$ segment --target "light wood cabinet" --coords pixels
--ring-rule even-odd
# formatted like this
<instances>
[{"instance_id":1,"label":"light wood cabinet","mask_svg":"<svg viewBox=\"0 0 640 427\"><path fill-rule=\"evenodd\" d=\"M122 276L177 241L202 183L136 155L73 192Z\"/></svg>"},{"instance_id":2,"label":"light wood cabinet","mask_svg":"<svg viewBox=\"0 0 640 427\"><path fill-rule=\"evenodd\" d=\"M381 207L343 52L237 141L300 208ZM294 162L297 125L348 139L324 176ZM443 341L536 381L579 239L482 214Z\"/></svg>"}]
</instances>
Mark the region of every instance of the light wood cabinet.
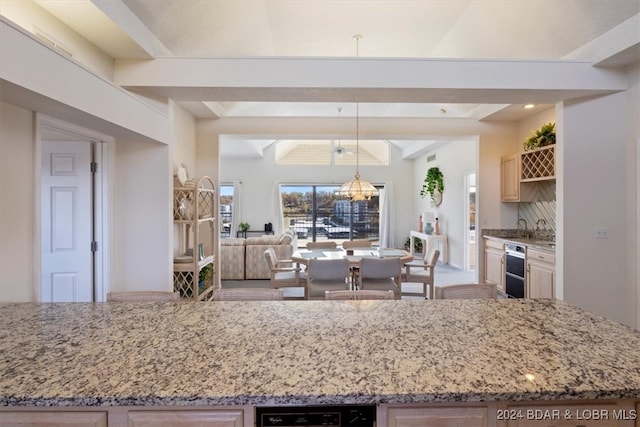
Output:
<instances>
[{"instance_id":1,"label":"light wood cabinet","mask_svg":"<svg viewBox=\"0 0 640 427\"><path fill-rule=\"evenodd\" d=\"M490 239L485 239L484 260L484 282L489 283L496 284L498 289L504 292L505 290L504 277L504 244Z\"/></svg>"},{"instance_id":2,"label":"light wood cabinet","mask_svg":"<svg viewBox=\"0 0 640 427\"><path fill-rule=\"evenodd\" d=\"M151 410L147 411L129 411L127 414L126 426L131 427L244 427L244 416L242 410L194 410L190 411L170 410Z\"/></svg>"},{"instance_id":3,"label":"light wood cabinet","mask_svg":"<svg viewBox=\"0 0 640 427\"><path fill-rule=\"evenodd\" d=\"M63 427L67 426L80 427L107 427L107 412L83 412L61 411L24 411L10 411L4 412L0 411L0 426L5 427Z\"/></svg>"},{"instance_id":4,"label":"light wood cabinet","mask_svg":"<svg viewBox=\"0 0 640 427\"><path fill-rule=\"evenodd\" d=\"M489 412L486 406L481 407L415 407L389 408L387 412L387 417L386 421L388 427L456 427L463 426L486 427L496 424L489 422Z\"/></svg>"},{"instance_id":5,"label":"light wood cabinet","mask_svg":"<svg viewBox=\"0 0 640 427\"><path fill-rule=\"evenodd\" d=\"M529 298L555 298L555 254L552 252L528 248L527 253L526 278L527 290L527 294Z\"/></svg>"},{"instance_id":6,"label":"light wood cabinet","mask_svg":"<svg viewBox=\"0 0 640 427\"><path fill-rule=\"evenodd\" d=\"M520 200L520 154L510 156L501 158L501 200L504 202L512 202Z\"/></svg>"},{"instance_id":7,"label":"light wood cabinet","mask_svg":"<svg viewBox=\"0 0 640 427\"><path fill-rule=\"evenodd\" d=\"M540 200L540 184L555 179L555 146L552 145L541 148L504 157L501 158L501 200L504 202L531 202Z\"/></svg>"}]
</instances>

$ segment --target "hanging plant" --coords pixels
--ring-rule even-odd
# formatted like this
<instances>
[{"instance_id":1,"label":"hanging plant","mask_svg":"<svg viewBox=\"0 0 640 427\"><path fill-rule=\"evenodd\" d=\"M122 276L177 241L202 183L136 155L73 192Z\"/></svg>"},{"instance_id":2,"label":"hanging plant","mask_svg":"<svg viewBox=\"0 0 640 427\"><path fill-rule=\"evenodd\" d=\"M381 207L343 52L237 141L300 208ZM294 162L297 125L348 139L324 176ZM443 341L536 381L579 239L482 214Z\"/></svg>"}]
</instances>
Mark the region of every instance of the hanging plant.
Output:
<instances>
[{"instance_id":1,"label":"hanging plant","mask_svg":"<svg viewBox=\"0 0 640 427\"><path fill-rule=\"evenodd\" d=\"M540 148L545 146L552 145L556 143L556 138L555 123L549 123L542 125L540 129L532 131L531 136L523 143L523 147L525 151Z\"/></svg>"},{"instance_id":2,"label":"hanging plant","mask_svg":"<svg viewBox=\"0 0 640 427\"><path fill-rule=\"evenodd\" d=\"M420 196L424 198L428 193L433 201L436 197L436 193L442 194L444 190L443 174L438 167L431 167L427 172L425 179L420 192Z\"/></svg>"}]
</instances>

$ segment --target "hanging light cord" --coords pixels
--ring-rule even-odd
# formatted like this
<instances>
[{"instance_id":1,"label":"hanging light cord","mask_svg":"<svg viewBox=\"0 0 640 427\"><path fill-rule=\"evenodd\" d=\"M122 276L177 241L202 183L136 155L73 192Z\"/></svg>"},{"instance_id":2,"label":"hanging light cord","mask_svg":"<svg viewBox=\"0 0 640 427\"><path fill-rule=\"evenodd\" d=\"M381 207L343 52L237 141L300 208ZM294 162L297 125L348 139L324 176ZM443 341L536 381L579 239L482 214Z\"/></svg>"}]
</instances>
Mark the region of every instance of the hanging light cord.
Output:
<instances>
[{"instance_id":1,"label":"hanging light cord","mask_svg":"<svg viewBox=\"0 0 640 427\"><path fill-rule=\"evenodd\" d=\"M359 176L359 104L360 103L356 102L356 172ZM359 42L362 37L362 35L357 34L353 36L356 42L356 57L359 58Z\"/></svg>"},{"instance_id":2,"label":"hanging light cord","mask_svg":"<svg viewBox=\"0 0 640 427\"><path fill-rule=\"evenodd\" d=\"M356 172L360 173L359 172L359 105L360 104L356 103Z\"/></svg>"}]
</instances>

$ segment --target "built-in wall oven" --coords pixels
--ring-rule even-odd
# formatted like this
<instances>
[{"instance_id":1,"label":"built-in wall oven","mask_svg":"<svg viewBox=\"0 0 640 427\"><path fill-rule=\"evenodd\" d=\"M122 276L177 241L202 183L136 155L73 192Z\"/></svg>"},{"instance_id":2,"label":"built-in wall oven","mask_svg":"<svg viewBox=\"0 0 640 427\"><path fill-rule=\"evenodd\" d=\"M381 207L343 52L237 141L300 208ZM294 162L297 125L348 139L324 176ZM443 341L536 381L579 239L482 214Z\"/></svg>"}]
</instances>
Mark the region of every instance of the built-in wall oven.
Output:
<instances>
[{"instance_id":1,"label":"built-in wall oven","mask_svg":"<svg viewBox=\"0 0 640 427\"><path fill-rule=\"evenodd\" d=\"M506 262L505 273L505 289L506 293L509 298L526 298L525 274L526 254L526 248L525 246L513 243L507 243L505 246L505 258Z\"/></svg>"},{"instance_id":2,"label":"built-in wall oven","mask_svg":"<svg viewBox=\"0 0 640 427\"><path fill-rule=\"evenodd\" d=\"M317 427L321 426L342 427L348 426L353 427L374 427L376 424L376 405L313 405L311 406L287 406L265 407L256 407L256 427Z\"/></svg>"}]
</instances>

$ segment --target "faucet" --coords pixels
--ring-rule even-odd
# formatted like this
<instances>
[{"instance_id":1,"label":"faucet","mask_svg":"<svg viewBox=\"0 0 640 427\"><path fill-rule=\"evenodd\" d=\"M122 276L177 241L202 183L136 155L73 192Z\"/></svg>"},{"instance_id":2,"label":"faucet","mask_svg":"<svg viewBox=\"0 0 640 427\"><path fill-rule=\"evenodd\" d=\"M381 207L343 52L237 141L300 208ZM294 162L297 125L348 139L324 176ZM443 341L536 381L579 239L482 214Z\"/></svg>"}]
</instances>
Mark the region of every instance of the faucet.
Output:
<instances>
[{"instance_id":1,"label":"faucet","mask_svg":"<svg viewBox=\"0 0 640 427\"><path fill-rule=\"evenodd\" d=\"M519 218L517 222L517 229L520 230L520 223L523 222L524 224L524 230L526 231L528 230L527 223L526 219L522 218Z\"/></svg>"},{"instance_id":2,"label":"faucet","mask_svg":"<svg viewBox=\"0 0 640 427\"><path fill-rule=\"evenodd\" d=\"M541 222L543 226L546 230L546 227L544 227L546 225L546 221L542 218L541 218L536 221L536 230L538 231L540 230L539 225Z\"/></svg>"}]
</instances>

